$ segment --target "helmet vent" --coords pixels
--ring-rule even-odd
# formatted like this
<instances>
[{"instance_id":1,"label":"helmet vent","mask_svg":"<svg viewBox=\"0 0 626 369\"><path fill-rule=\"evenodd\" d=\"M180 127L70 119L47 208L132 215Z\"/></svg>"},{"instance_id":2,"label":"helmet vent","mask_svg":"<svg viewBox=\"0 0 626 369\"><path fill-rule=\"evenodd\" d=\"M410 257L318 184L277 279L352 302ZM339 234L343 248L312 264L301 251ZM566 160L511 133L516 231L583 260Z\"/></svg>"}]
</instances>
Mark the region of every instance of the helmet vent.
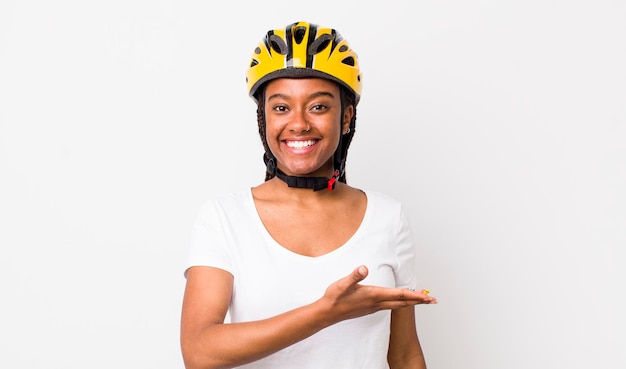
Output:
<instances>
[{"instance_id":1,"label":"helmet vent","mask_svg":"<svg viewBox=\"0 0 626 369\"><path fill-rule=\"evenodd\" d=\"M272 49L282 55L286 55L288 50L287 46L285 43L279 36L273 34L269 37L269 41Z\"/></svg>"},{"instance_id":2,"label":"helmet vent","mask_svg":"<svg viewBox=\"0 0 626 369\"><path fill-rule=\"evenodd\" d=\"M304 38L304 37L306 33L306 27L300 26L294 30L294 39L296 43L296 44L300 44Z\"/></svg>"},{"instance_id":3,"label":"helmet vent","mask_svg":"<svg viewBox=\"0 0 626 369\"><path fill-rule=\"evenodd\" d=\"M308 51L310 55L315 55L319 53L325 49L330 43L332 39L332 35L328 34L325 34L320 36L320 37L313 41L309 47Z\"/></svg>"},{"instance_id":4,"label":"helmet vent","mask_svg":"<svg viewBox=\"0 0 626 369\"><path fill-rule=\"evenodd\" d=\"M257 104L263 101L258 99L262 92L265 84L276 78L322 78L338 83L354 96L354 107L358 104L362 88L361 75L358 56L345 39L333 28L321 27L316 24L300 21L267 31L247 60L247 69L246 73L248 94Z\"/></svg>"},{"instance_id":5,"label":"helmet vent","mask_svg":"<svg viewBox=\"0 0 626 369\"><path fill-rule=\"evenodd\" d=\"M343 64L349 65L353 67L355 66L355 61L353 57L351 55L350 57L344 58L342 61Z\"/></svg>"}]
</instances>

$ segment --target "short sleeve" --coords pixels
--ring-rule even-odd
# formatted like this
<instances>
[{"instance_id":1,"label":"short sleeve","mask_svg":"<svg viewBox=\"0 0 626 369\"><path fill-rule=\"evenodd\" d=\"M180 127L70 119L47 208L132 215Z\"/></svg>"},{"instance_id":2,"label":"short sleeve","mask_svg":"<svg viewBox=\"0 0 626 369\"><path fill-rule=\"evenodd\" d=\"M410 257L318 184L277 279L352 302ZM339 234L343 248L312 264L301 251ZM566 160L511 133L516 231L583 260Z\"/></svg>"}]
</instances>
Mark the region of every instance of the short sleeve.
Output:
<instances>
[{"instance_id":1,"label":"short sleeve","mask_svg":"<svg viewBox=\"0 0 626 369\"><path fill-rule=\"evenodd\" d=\"M398 266L396 272L396 288L415 288L417 283L416 264L416 247L412 231L410 225L403 207L400 207L400 210L398 222L398 227L396 235L396 252L397 264Z\"/></svg>"},{"instance_id":2,"label":"short sleeve","mask_svg":"<svg viewBox=\"0 0 626 369\"><path fill-rule=\"evenodd\" d=\"M197 215L192 228L189 248L187 260L184 271L185 276L189 268L195 266L208 266L222 269L233 274L233 267L232 258L228 246L226 233L224 228L226 223L223 210L216 201L208 201L200 210Z\"/></svg>"}]
</instances>

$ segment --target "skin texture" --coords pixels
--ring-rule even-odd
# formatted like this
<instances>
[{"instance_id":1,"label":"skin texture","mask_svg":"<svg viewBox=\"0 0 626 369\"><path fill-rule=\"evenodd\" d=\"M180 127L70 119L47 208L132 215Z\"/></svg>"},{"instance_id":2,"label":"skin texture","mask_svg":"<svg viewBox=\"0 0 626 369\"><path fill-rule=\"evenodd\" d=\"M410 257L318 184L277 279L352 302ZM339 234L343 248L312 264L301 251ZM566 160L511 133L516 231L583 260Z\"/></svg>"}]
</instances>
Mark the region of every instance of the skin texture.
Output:
<instances>
[{"instance_id":1,"label":"skin texture","mask_svg":"<svg viewBox=\"0 0 626 369\"><path fill-rule=\"evenodd\" d=\"M368 273L366 266L355 265L353 272L328 286L323 296L309 304L267 319L241 323L223 324L233 291L233 276L224 270L210 267L193 267L188 270L181 317L181 346L186 369L229 368L257 360L298 342L336 323L382 310L392 310L390 346L387 354L391 369L405 368L422 369L426 366L415 327L414 306L418 304L432 304L438 302L435 298L424 294L424 290L412 291L405 289L376 287L361 283ZM333 170L333 155L339 140L339 134L347 129L354 111L352 106L347 107L342 116L338 85L323 79L278 79L268 83L265 93L267 142L277 160L279 168L289 175L331 177ZM278 178L272 178L251 190L260 218L270 234L279 244L293 252L312 257L323 255L336 249L346 242L358 228L364 216L367 200L364 192L340 182L333 191L313 191L309 189L290 188Z\"/></svg>"}]
</instances>

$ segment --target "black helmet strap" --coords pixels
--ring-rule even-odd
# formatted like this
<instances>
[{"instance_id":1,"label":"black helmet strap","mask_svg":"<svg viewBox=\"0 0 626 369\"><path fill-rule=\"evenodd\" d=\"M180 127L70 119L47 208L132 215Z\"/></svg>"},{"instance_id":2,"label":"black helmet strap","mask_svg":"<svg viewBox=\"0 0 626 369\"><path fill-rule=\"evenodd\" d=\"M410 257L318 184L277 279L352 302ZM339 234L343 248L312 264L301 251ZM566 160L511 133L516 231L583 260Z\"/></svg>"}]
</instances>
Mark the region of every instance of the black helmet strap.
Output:
<instances>
[{"instance_id":1,"label":"black helmet strap","mask_svg":"<svg viewBox=\"0 0 626 369\"><path fill-rule=\"evenodd\" d=\"M263 157L269 173L273 174L284 182L290 187L295 188L313 189L313 191L319 191L325 189L332 191L335 187L336 181L340 174L339 170L336 170L331 178L321 177L307 177L291 176L284 173L284 172L277 168L275 157L269 157L265 153Z\"/></svg>"}]
</instances>

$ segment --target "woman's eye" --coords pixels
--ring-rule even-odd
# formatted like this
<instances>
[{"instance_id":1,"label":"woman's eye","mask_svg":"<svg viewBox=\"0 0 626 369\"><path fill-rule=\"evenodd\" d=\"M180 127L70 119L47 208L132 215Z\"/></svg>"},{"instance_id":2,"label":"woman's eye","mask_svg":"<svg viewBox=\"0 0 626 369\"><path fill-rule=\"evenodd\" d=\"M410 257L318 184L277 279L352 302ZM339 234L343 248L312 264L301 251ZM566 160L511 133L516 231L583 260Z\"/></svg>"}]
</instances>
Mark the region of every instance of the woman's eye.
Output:
<instances>
[{"instance_id":1,"label":"woman's eye","mask_svg":"<svg viewBox=\"0 0 626 369\"><path fill-rule=\"evenodd\" d=\"M273 107L272 111L273 110L279 112L283 112L287 111L287 108L285 106L280 105Z\"/></svg>"},{"instance_id":2,"label":"woman's eye","mask_svg":"<svg viewBox=\"0 0 626 369\"><path fill-rule=\"evenodd\" d=\"M327 107L325 105L317 104L319 105L314 105L312 108L312 110L318 111L322 111L326 109Z\"/></svg>"}]
</instances>

